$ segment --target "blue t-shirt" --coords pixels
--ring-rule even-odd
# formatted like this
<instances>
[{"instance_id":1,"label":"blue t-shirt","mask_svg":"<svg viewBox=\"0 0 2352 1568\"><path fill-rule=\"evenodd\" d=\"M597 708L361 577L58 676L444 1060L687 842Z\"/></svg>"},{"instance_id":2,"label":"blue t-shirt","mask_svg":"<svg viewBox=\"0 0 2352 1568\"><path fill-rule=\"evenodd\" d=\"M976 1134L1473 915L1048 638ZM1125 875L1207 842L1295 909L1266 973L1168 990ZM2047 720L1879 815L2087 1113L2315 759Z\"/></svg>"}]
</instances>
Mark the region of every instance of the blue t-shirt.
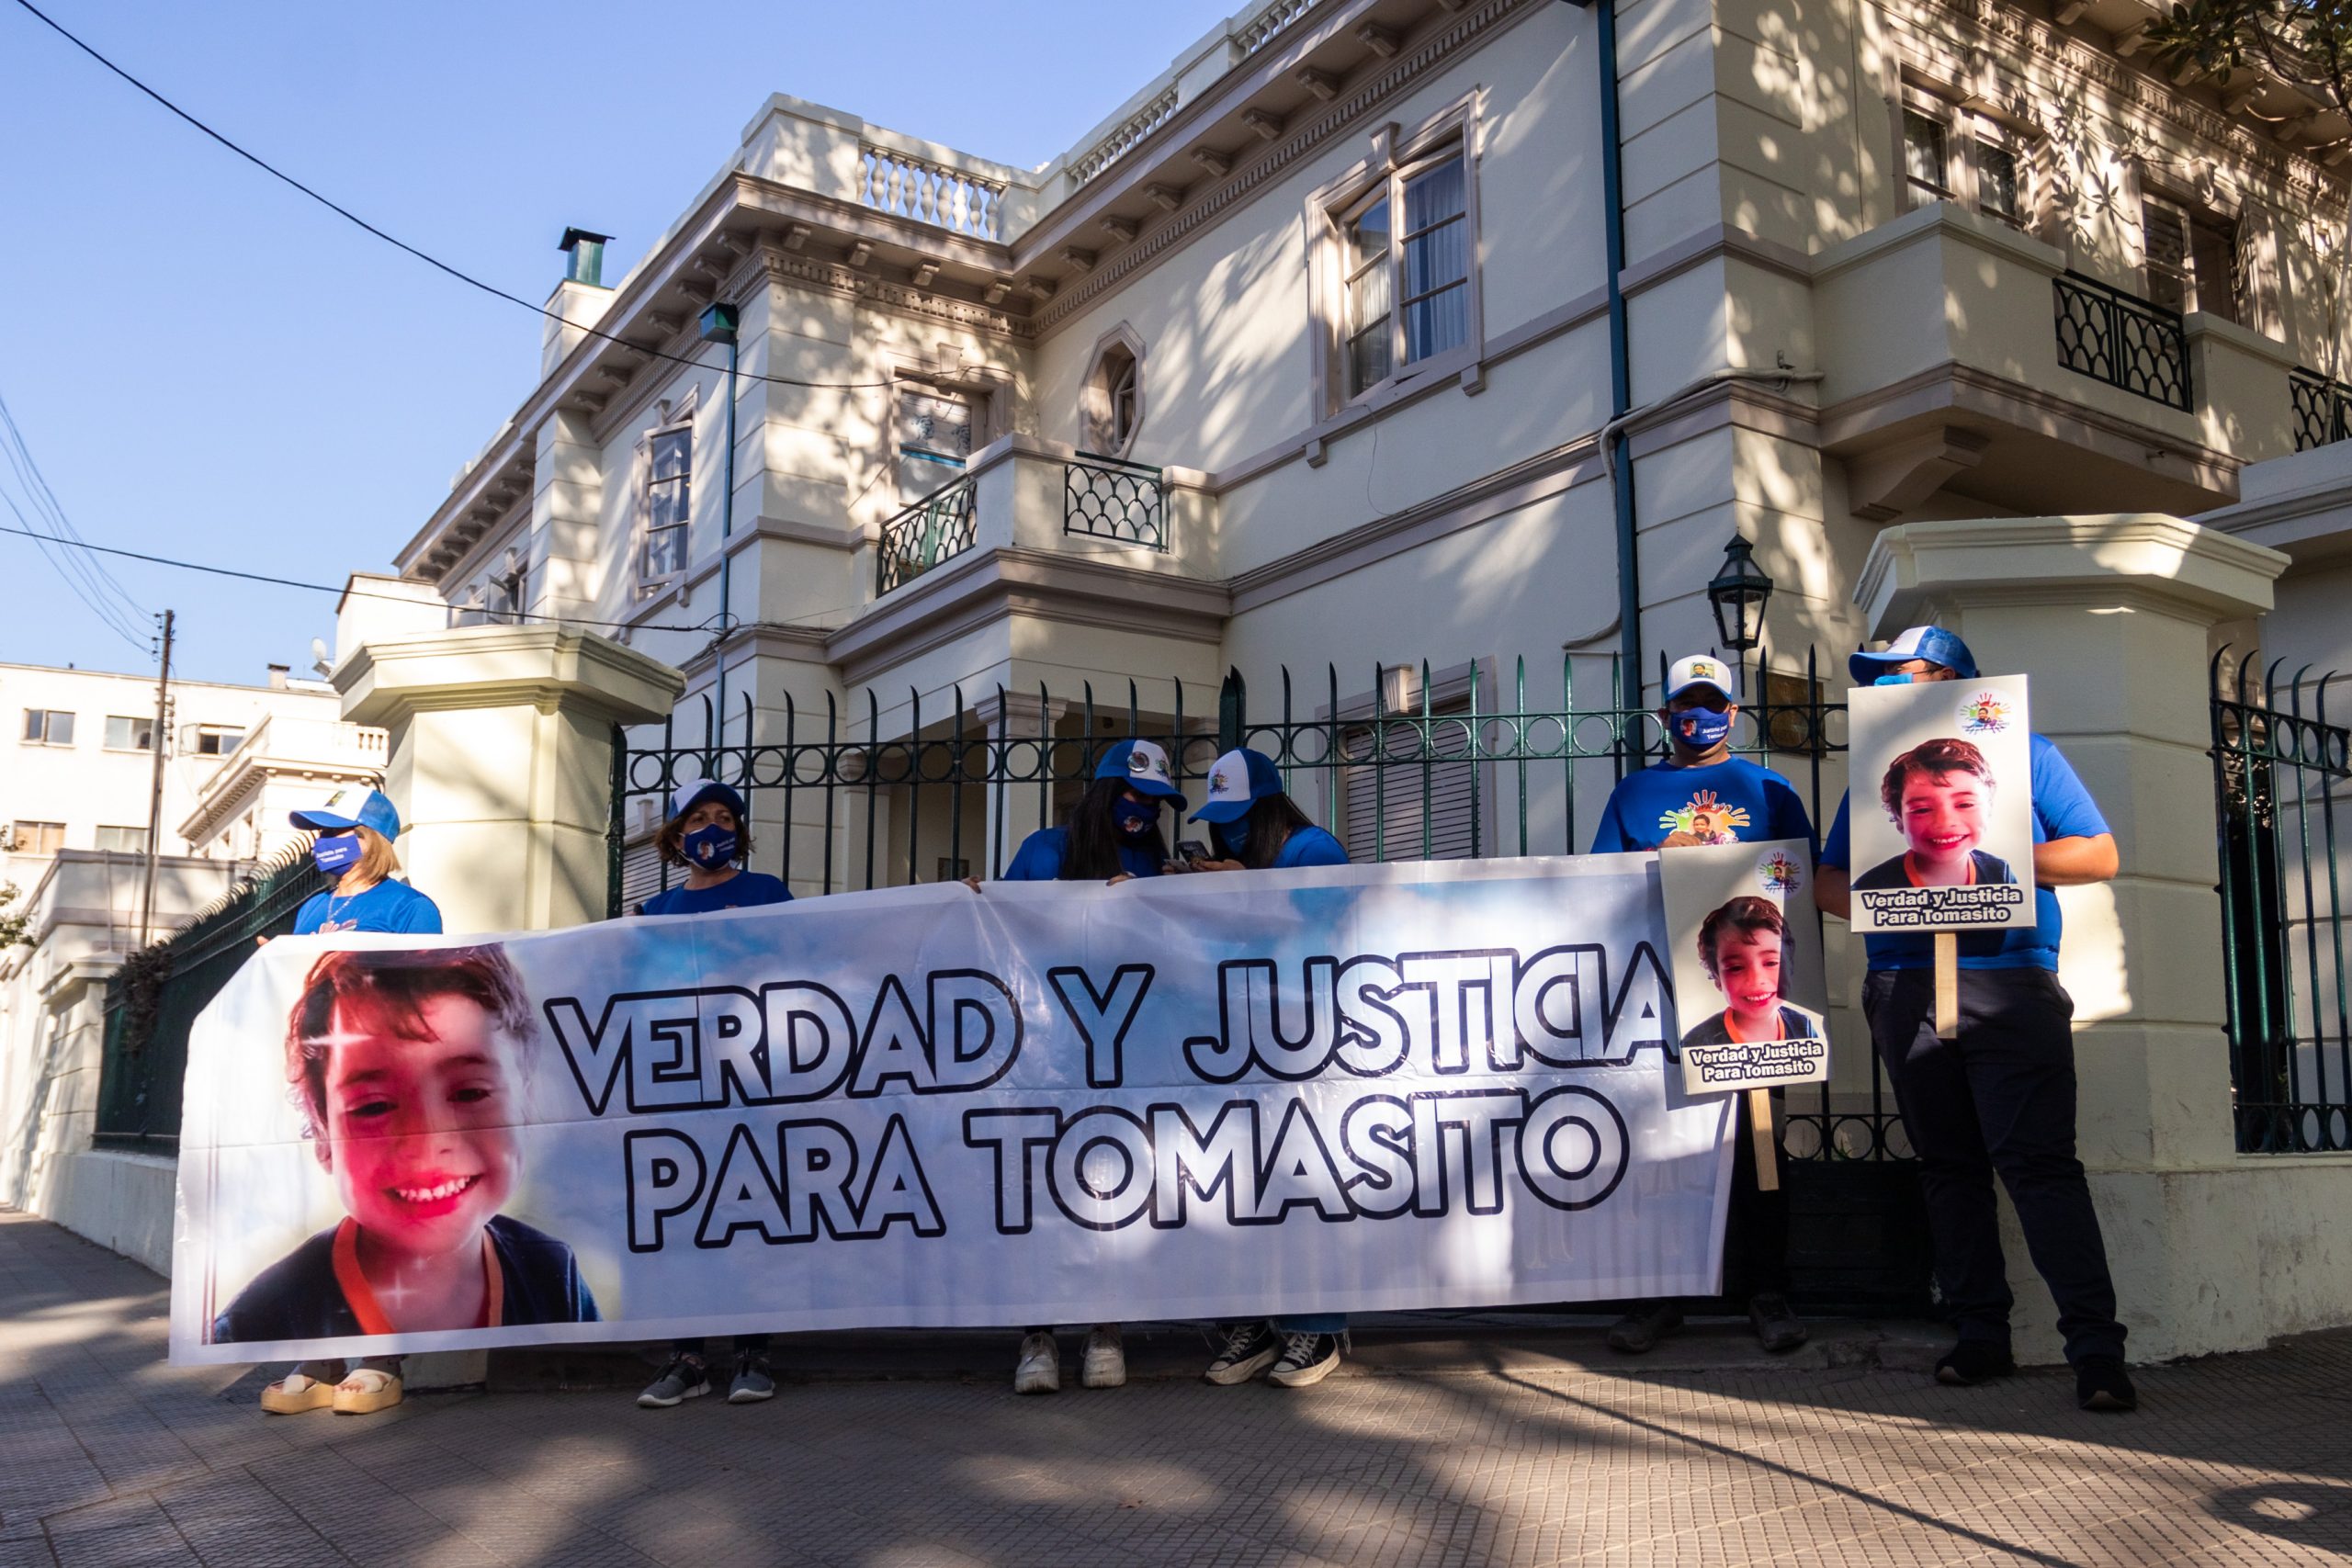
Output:
<instances>
[{"instance_id":1,"label":"blue t-shirt","mask_svg":"<svg viewBox=\"0 0 2352 1568\"><path fill-rule=\"evenodd\" d=\"M299 908L293 931L296 935L351 931L435 935L443 931L442 915L432 899L399 881L387 879L358 894L344 897L329 890L311 895Z\"/></svg>"},{"instance_id":2,"label":"blue t-shirt","mask_svg":"<svg viewBox=\"0 0 2352 1568\"><path fill-rule=\"evenodd\" d=\"M1003 881L1059 881L1069 852L1069 830L1063 826L1035 830L1025 839L1002 874ZM1138 877L1161 875L1162 862L1150 849L1123 842L1116 849L1123 871Z\"/></svg>"},{"instance_id":3,"label":"blue t-shirt","mask_svg":"<svg viewBox=\"0 0 2352 1568\"><path fill-rule=\"evenodd\" d=\"M1661 761L1617 783L1597 825L1590 853L1610 853L1654 850L1676 831L1692 832L1706 843L1803 840L1818 850L1814 829L1801 797L1784 775L1740 757L1692 768Z\"/></svg>"},{"instance_id":4,"label":"blue t-shirt","mask_svg":"<svg viewBox=\"0 0 2352 1568\"><path fill-rule=\"evenodd\" d=\"M638 912L642 915L676 915L707 913L730 908L788 903L793 897L784 882L771 874L739 870L735 875L702 889L689 889L683 884L667 889L640 903Z\"/></svg>"},{"instance_id":5,"label":"blue t-shirt","mask_svg":"<svg viewBox=\"0 0 2352 1568\"><path fill-rule=\"evenodd\" d=\"M2030 737L2032 841L2105 835L2111 830L2085 786L2055 744L2038 733ZM1957 934L1958 965L1971 969L2035 967L2055 972L2063 931L2062 913L2053 889L2036 886L2036 925ZM1933 967L1933 939L1930 933L1888 933L1865 936L1870 971ZM1850 870L1849 798L1842 798L1821 858L1821 864ZM2030 877L2031 866L2015 868Z\"/></svg>"},{"instance_id":6,"label":"blue t-shirt","mask_svg":"<svg viewBox=\"0 0 2352 1568\"><path fill-rule=\"evenodd\" d=\"M1321 828L1310 825L1295 829L1284 840L1272 863L1273 869L1345 865L1351 863L1346 850L1335 837Z\"/></svg>"}]
</instances>

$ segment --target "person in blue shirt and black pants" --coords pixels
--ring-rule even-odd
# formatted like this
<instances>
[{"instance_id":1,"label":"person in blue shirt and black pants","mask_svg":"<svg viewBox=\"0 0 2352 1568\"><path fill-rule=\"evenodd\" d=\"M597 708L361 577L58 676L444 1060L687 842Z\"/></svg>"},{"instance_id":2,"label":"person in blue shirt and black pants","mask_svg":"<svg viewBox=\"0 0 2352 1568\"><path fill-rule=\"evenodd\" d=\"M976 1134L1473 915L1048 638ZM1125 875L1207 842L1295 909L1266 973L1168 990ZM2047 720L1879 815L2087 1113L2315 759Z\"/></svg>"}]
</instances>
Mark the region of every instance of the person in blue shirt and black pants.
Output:
<instances>
[{"instance_id":1,"label":"person in blue shirt and black pants","mask_svg":"<svg viewBox=\"0 0 2352 1568\"><path fill-rule=\"evenodd\" d=\"M1862 1005L1921 1167L1942 1297L1957 1325L1956 1347L1935 1366L1938 1382L1965 1386L2014 1371L2008 1319L2013 1302L2001 1247L1993 1179L1996 1172L2013 1201L2035 1267L2052 1291L2084 1410L2131 1411L2137 1398L2122 1359L2125 1338L2096 1212L2076 1152L2076 1081L2071 1032L2073 1004L2056 974L2063 920L2053 887L2109 881L2120 868L2115 840L2094 801L2057 746L2038 733L2030 738L2036 925L1958 935L1958 1027L1955 1039L1939 1039L1934 1024L1934 937L1925 934L1869 934ZM1856 652L1849 664L1857 683L1976 679L1979 670L1962 639L1938 626L1910 627L1883 652ZM1822 857L1816 892L1822 908L1843 918L1850 908L1849 800L1842 800Z\"/></svg>"},{"instance_id":2,"label":"person in blue shirt and black pants","mask_svg":"<svg viewBox=\"0 0 2352 1568\"><path fill-rule=\"evenodd\" d=\"M1171 800L1181 805L1183 795L1172 780L1166 750L1151 740L1133 739L1116 743L1106 750L1067 825L1038 829L1026 837L1002 874L1007 881L1090 881L1111 883L1159 875L1170 857L1160 824L1162 811ZM1017 1393L1040 1395L1060 1388L1060 1355L1053 1326L1040 1324L1026 1330L1017 1356L1013 1387ZM1121 1325L1107 1322L1091 1326L1081 1354L1081 1385L1093 1390L1121 1387L1126 1376ZM967 879L977 891L978 879Z\"/></svg>"},{"instance_id":3,"label":"person in blue shirt and black pants","mask_svg":"<svg viewBox=\"0 0 2352 1568\"><path fill-rule=\"evenodd\" d=\"M1201 872L1227 872L1350 864L1346 850L1334 836L1316 825L1287 795L1273 761L1245 747L1225 753L1210 766L1208 801L1192 818L1209 823L1216 858L1175 863L1183 869ZM1304 1314L1223 1325L1223 1346L1204 1376L1212 1383L1227 1386L1247 1382L1263 1372L1275 1386L1298 1389L1320 1382L1340 1365L1349 1320L1345 1314Z\"/></svg>"},{"instance_id":4,"label":"person in blue shirt and black pants","mask_svg":"<svg viewBox=\"0 0 2352 1568\"><path fill-rule=\"evenodd\" d=\"M1670 756L1618 782L1602 812L1590 852L1613 853L1747 841L1800 840L1815 845L1813 825L1794 787L1783 775L1729 752L1731 734L1739 711L1737 671L1718 659L1696 655L1680 660L1668 671L1662 712ZM1747 1296L1750 1321L1761 1347L1775 1353L1795 1350L1810 1337L1788 1301L1789 1204L1784 1180L1768 1191L1759 1185L1747 1097L1736 1095L1733 1182L1726 1222L1726 1289ZM1609 1330L1609 1344L1622 1352L1644 1353L1684 1321L1679 1303L1660 1300L1634 1306Z\"/></svg>"}]
</instances>

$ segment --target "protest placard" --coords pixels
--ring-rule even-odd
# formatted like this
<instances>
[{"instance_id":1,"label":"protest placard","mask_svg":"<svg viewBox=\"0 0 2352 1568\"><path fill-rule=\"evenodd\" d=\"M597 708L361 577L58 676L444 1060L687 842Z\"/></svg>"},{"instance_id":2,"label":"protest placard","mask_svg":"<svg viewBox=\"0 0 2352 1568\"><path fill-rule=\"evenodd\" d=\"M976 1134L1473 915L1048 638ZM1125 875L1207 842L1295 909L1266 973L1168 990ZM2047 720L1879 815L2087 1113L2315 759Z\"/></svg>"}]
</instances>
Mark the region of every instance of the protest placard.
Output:
<instances>
[{"instance_id":1,"label":"protest placard","mask_svg":"<svg viewBox=\"0 0 2352 1568\"><path fill-rule=\"evenodd\" d=\"M1858 933L1958 931L2034 924L2030 761L2027 677L2007 676L1859 688L1849 694L1851 929Z\"/></svg>"}]
</instances>

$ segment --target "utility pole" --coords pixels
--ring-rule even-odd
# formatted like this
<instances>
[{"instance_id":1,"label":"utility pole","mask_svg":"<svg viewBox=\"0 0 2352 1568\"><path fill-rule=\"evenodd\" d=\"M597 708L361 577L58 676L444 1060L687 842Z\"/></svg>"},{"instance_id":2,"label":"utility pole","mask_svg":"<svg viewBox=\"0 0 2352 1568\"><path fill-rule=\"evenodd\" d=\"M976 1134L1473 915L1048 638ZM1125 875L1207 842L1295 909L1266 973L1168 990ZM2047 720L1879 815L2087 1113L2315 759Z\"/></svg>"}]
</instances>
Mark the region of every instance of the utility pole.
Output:
<instances>
[{"instance_id":1,"label":"utility pole","mask_svg":"<svg viewBox=\"0 0 2352 1568\"><path fill-rule=\"evenodd\" d=\"M161 810L164 779L164 766L175 620L175 612L167 608L162 615L161 661L155 716L151 739L152 762L150 811L148 819L144 886L141 907L141 948L152 942L154 902L159 873Z\"/></svg>"}]
</instances>

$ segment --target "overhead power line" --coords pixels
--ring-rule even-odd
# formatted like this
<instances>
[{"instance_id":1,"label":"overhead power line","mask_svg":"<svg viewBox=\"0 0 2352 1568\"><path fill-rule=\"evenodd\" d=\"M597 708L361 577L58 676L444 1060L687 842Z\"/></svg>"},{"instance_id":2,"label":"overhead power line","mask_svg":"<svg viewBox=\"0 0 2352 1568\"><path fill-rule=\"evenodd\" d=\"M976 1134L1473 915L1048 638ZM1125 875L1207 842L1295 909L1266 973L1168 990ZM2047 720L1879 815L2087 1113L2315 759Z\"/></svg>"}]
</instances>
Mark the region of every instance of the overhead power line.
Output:
<instances>
[{"instance_id":1,"label":"overhead power line","mask_svg":"<svg viewBox=\"0 0 2352 1568\"><path fill-rule=\"evenodd\" d=\"M25 527L65 584L100 623L142 654L151 650L141 626L150 616L99 561L72 547L87 545L71 522L40 468L4 400L0 398L0 449L22 489L32 515L6 489L0 489L0 499Z\"/></svg>"},{"instance_id":2,"label":"overhead power line","mask_svg":"<svg viewBox=\"0 0 2352 1568\"><path fill-rule=\"evenodd\" d=\"M591 336L657 360L700 368L699 360L647 348L590 325L576 321L480 278L391 234L257 155L187 111L90 45L27 0L16 0L22 8L96 62L201 134L374 237L469 287ZM741 371L739 379L818 390L854 391L888 389L894 385L890 380L836 384Z\"/></svg>"},{"instance_id":3,"label":"overhead power line","mask_svg":"<svg viewBox=\"0 0 2352 1568\"><path fill-rule=\"evenodd\" d=\"M0 526L0 535L13 535L47 542L70 550L74 549L123 558L165 567L272 585L407 604L420 604L415 599L227 568L95 544L80 539L58 539L30 529ZM517 620L638 630L711 633L718 629L709 622L699 624L643 623L597 619L571 615L548 615L518 610L485 611L481 613ZM148 646L142 642L137 644L144 652ZM449 605L463 612L466 606Z\"/></svg>"}]
</instances>

